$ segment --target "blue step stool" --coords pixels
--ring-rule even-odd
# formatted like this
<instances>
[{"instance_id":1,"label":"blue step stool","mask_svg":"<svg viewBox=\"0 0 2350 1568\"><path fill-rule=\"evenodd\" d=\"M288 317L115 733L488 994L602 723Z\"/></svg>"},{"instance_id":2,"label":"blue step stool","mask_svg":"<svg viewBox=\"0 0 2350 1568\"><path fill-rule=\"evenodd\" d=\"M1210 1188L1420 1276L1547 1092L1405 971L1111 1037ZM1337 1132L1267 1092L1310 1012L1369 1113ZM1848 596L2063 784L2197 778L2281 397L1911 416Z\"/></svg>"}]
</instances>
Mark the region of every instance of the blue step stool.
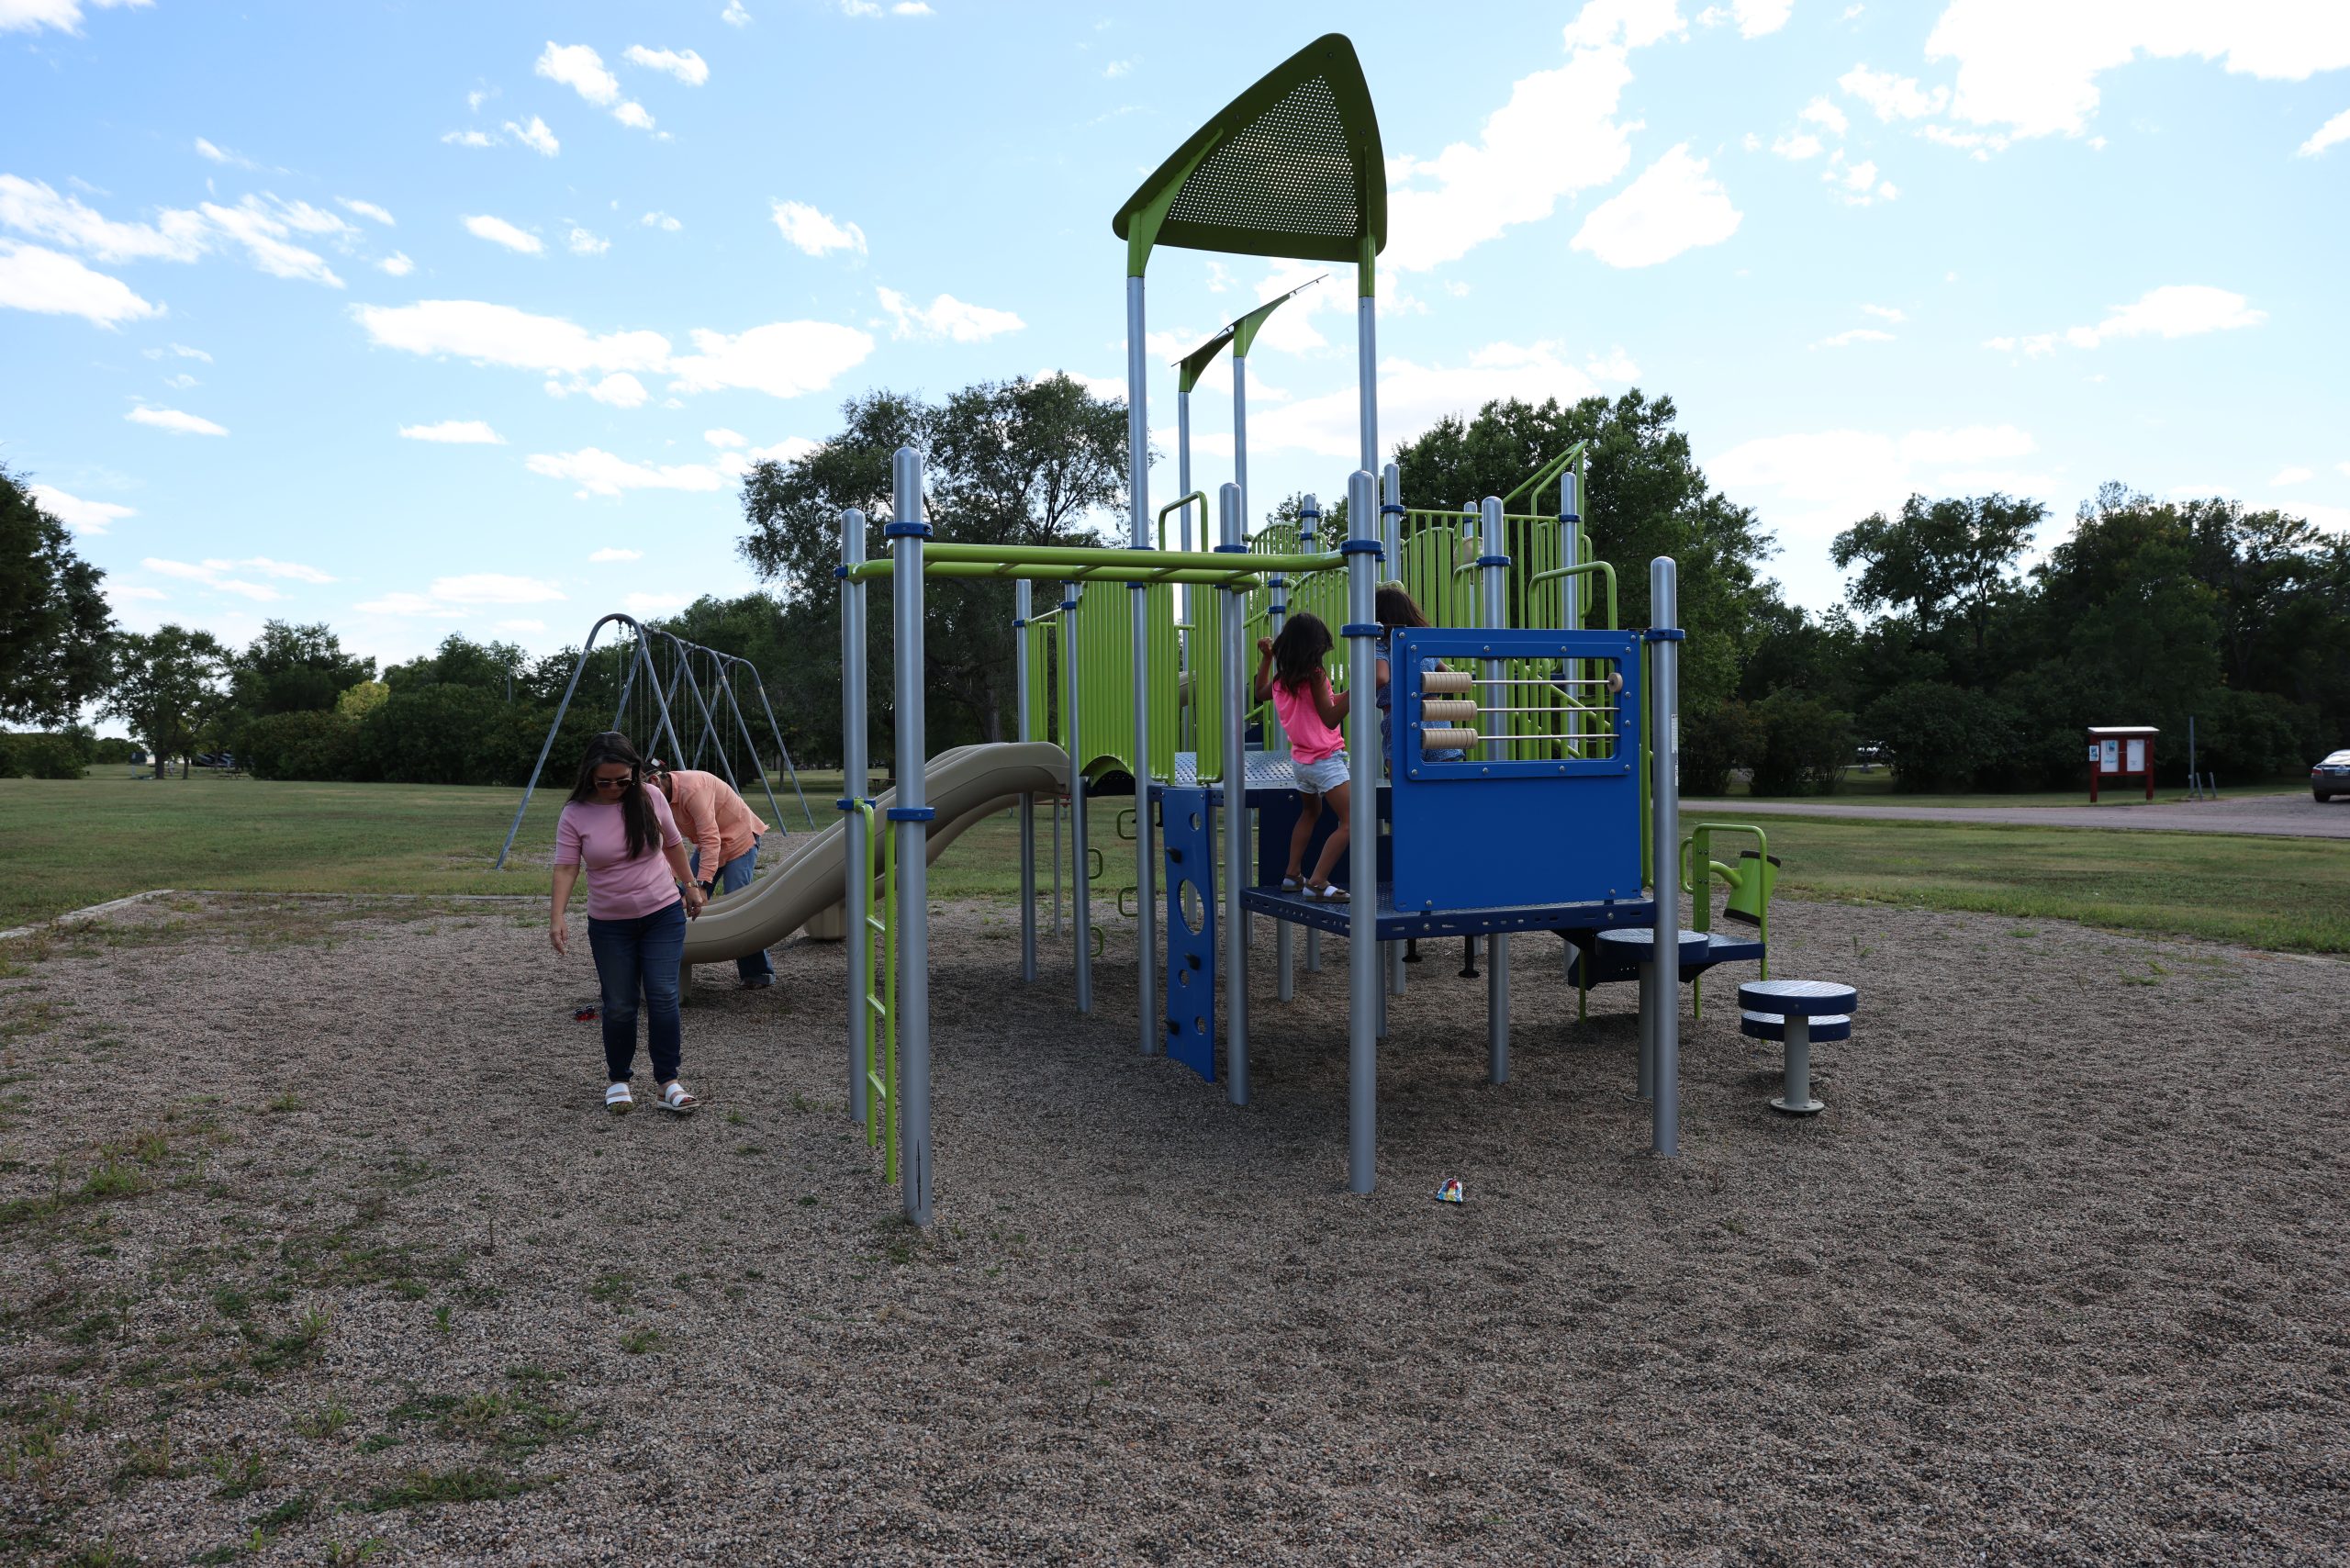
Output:
<instances>
[{"instance_id":1,"label":"blue step stool","mask_svg":"<svg viewBox=\"0 0 2350 1568\"><path fill-rule=\"evenodd\" d=\"M1782 980L1750 981L1740 986L1740 1034L1746 1037L1785 1042L1785 1053L1784 1094L1769 1103L1774 1109L1791 1115L1814 1115L1826 1107L1810 1094L1809 1047L1813 1040L1831 1042L1850 1039L1857 993L1853 988L1834 982Z\"/></svg>"}]
</instances>

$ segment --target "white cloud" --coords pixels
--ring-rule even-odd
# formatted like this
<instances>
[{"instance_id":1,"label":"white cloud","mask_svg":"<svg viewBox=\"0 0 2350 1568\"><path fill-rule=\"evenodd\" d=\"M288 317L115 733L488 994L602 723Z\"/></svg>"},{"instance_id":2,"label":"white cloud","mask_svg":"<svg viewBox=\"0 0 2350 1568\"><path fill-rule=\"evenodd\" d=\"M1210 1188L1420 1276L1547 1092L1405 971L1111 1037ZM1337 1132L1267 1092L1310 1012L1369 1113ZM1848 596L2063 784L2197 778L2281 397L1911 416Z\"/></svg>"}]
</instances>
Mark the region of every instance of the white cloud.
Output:
<instances>
[{"instance_id":1,"label":"white cloud","mask_svg":"<svg viewBox=\"0 0 2350 1568\"><path fill-rule=\"evenodd\" d=\"M1684 142L1668 151L1629 185L1592 211L1572 241L1572 249L1588 252L1608 265L1626 268L1657 264L1694 248L1724 242L1735 232L1742 218L1719 183L1707 176L1707 161L1691 157Z\"/></svg>"},{"instance_id":2,"label":"white cloud","mask_svg":"<svg viewBox=\"0 0 2350 1568\"><path fill-rule=\"evenodd\" d=\"M2329 147L2350 139L2350 109L2346 109L2328 120L2298 148L2298 156L2314 156Z\"/></svg>"},{"instance_id":3,"label":"white cloud","mask_svg":"<svg viewBox=\"0 0 2350 1568\"><path fill-rule=\"evenodd\" d=\"M147 301L118 279L91 270L75 258L42 247L0 239L0 306L39 313L79 315L95 325L111 329L125 321L136 321L162 314L162 308Z\"/></svg>"},{"instance_id":4,"label":"white cloud","mask_svg":"<svg viewBox=\"0 0 2350 1568\"><path fill-rule=\"evenodd\" d=\"M2100 102L2096 77L2142 54L2151 58L2195 57L2221 62L2228 72L2266 80L2305 81L2314 73L2350 66L2350 6L2277 4L2199 5L2188 0L2106 0L2094 4L2048 5L2042 0L1952 0L1926 43L1927 58L1957 62L1952 116L1977 126L2006 126L2018 137L2081 133Z\"/></svg>"},{"instance_id":5,"label":"white cloud","mask_svg":"<svg viewBox=\"0 0 2350 1568\"><path fill-rule=\"evenodd\" d=\"M0 32L16 30L37 31L45 27L72 34L80 33L83 0L0 0ZM141 9L152 4L152 0L88 0L101 9L109 9L120 6Z\"/></svg>"},{"instance_id":6,"label":"white cloud","mask_svg":"<svg viewBox=\"0 0 2350 1568\"><path fill-rule=\"evenodd\" d=\"M675 51L667 50L655 50L642 45L631 45L622 57L637 66L666 73L688 86L701 86L709 79L709 68L702 57L692 50Z\"/></svg>"},{"instance_id":7,"label":"white cloud","mask_svg":"<svg viewBox=\"0 0 2350 1568\"><path fill-rule=\"evenodd\" d=\"M469 129L443 133L441 140L443 143L473 148L487 148L497 144L496 137L478 129Z\"/></svg>"},{"instance_id":8,"label":"white cloud","mask_svg":"<svg viewBox=\"0 0 2350 1568\"><path fill-rule=\"evenodd\" d=\"M464 216L462 221L464 228L475 236L523 254L537 255L543 252L543 242L536 236L492 215Z\"/></svg>"},{"instance_id":9,"label":"white cloud","mask_svg":"<svg viewBox=\"0 0 2350 1568\"><path fill-rule=\"evenodd\" d=\"M336 197L338 203L353 213L386 227L396 226L396 219L386 208L374 203L345 197Z\"/></svg>"},{"instance_id":10,"label":"white cloud","mask_svg":"<svg viewBox=\"0 0 2350 1568\"><path fill-rule=\"evenodd\" d=\"M1775 32L1785 25L1792 13L1794 0L1731 0L1731 10L1739 25L1741 36L1750 39Z\"/></svg>"},{"instance_id":11,"label":"white cloud","mask_svg":"<svg viewBox=\"0 0 2350 1568\"><path fill-rule=\"evenodd\" d=\"M565 596L556 585L535 578L495 574L470 574L435 578L428 591L438 599L459 604L519 604L545 602L564 599Z\"/></svg>"},{"instance_id":12,"label":"white cloud","mask_svg":"<svg viewBox=\"0 0 2350 1568\"><path fill-rule=\"evenodd\" d=\"M2153 288L2132 304L2112 307L2113 314L2093 326L2077 326L2065 330L2024 336L2003 336L1987 340L1985 346L2033 358L2052 353L2060 344L2080 349L2092 349L2117 339L2153 335L2170 339L2255 326L2266 319L2266 312L2250 308L2244 295L2207 286L2167 286Z\"/></svg>"},{"instance_id":13,"label":"white cloud","mask_svg":"<svg viewBox=\"0 0 2350 1568\"><path fill-rule=\"evenodd\" d=\"M509 119L503 128L523 145L546 157L554 157L560 152L560 142L543 119L534 114L525 125Z\"/></svg>"},{"instance_id":14,"label":"white cloud","mask_svg":"<svg viewBox=\"0 0 2350 1568\"><path fill-rule=\"evenodd\" d=\"M184 390L201 385L199 379L188 373L181 373L162 378L165 385L176 390Z\"/></svg>"},{"instance_id":15,"label":"white cloud","mask_svg":"<svg viewBox=\"0 0 2350 1568\"><path fill-rule=\"evenodd\" d=\"M194 149L199 155L215 163L260 172L264 167L252 159L230 150L220 147L199 136L193 143ZM287 171L279 169L273 172L283 174Z\"/></svg>"},{"instance_id":16,"label":"white cloud","mask_svg":"<svg viewBox=\"0 0 2350 1568\"><path fill-rule=\"evenodd\" d=\"M1834 187L1838 196L1849 205L1866 206L1877 201L1897 198L1898 191L1891 183L1878 180L1878 168L1871 160L1847 164L1841 149L1831 154L1820 178Z\"/></svg>"},{"instance_id":17,"label":"white cloud","mask_svg":"<svg viewBox=\"0 0 2350 1568\"><path fill-rule=\"evenodd\" d=\"M149 351L150 357L160 357L161 352L167 352L178 357L195 359L207 364L214 363L212 355L207 352L175 342L169 344L167 351Z\"/></svg>"},{"instance_id":18,"label":"white cloud","mask_svg":"<svg viewBox=\"0 0 2350 1568\"><path fill-rule=\"evenodd\" d=\"M1591 376L1564 361L1560 345L1545 341L1528 345L1491 342L1459 365L1426 365L1399 358L1383 361L1380 369L1381 439L1390 445L1410 441L1441 418L1496 398L1518 398L1536 404L1552 396L1566 403L1599 390ZM1252 452L1294 451L1351 462L1359 455L1358 398L1352 386L1313 398L1280 401L1278 387L1258 386L1252 376L1249 434ZM1261 396L1269 405L1260 411L1255 405Z\"/></svg>"},{"instance_id":19,"label":"white cloud","mask_svg":"<svg viewBox=\"0 0 2350 1568\"><path fill-rule=\"evenodd\" d=\"M320 255L285 239L293 232L348 235L356 232L341 219L302 202L288 203L273 196L247 196L233 208L208 202L199 204L199 210L218 229L244 247L250 261L263 271L277 277L310 281L340 289L344 285Z\"/></svg>"},{"instance_id":20,"label":"white cloud","mask_svg":"<svg viewBox=\"0 0 2350 1568\"><path fill-rule=\"evenodd\" d=\"M453 620L461 618L466 613L464 610L434 600L427 596L407 591L393 591L354 605L356 610L365 613L398 617L430 617Z\"/></svg>"},{"instance_id":21,"label":"white cloud","mask_svg":"<svg viewBox=\"0 0 2350 1568\"><path fill-rule=\"evenodd\" d=\"M717 428L703 431L705 441L712 446L722 450L746 447L749 443L748 439L737 431L725 428Z\"/></svg>"},{"instance_id":22,"label":"white cloud","mask_svg":"<svg viewBox=\"0 0 2350 1568\"><path fill-rule=\"evenodd\" d=\"M2314 477L2314 471L2307 466L2292 465L2281 470L2268 481L2271 487L2281 487L2302 483Z\"/></svg>"},{"instance_id":23,"label":"white cloud","mask_svg":"<svg viewBox=\"0 0 2350 1568\"><path fill-rule=\"evenodd\" d=\"M1846 132L1849 127L1848 118L1840 107L1826 96L1815 96L1801 112L1798 118L1803 121L1818 124L1832 133L1841 136Z\"/></svg>"},{"instance_id":24,"label":"white cloud","mask_svg":"<svg viewBox=\"0 0 2350 1568\"><path fill-rule=\"evenodd\" d=\"M747 27L753 18L739 0L729 0L726 7L721 14L722 19L733 26L739 28Z\"/></svg>"},{"instance_id":25,"label":"white cloud","mask_svg":"<svg viewBox=\"0 0 2350 1568\"><path fill-rule=\"evenodd\" d=\"M1779 137L1771 145L1771 151L1775 154L1792 161L1802 162L1819 155L1825 150L1824 145L1818 137L1806 133Z\"/></svg>"},{"instance_id":26,"label":"white cloud","mask_svg":"<svg viewBox=\"0 0 2350 1568\"><path fill-rule=\"evenodd\" d=\"M393 254L379 261L375 264L379 270L394 277L406 276L413 271L415 263L403 252L396 251Z\"/></svg>"},{"instance_id":27,"label":"white cloud","mask_svg":"<svg viewBox=\"0 0 2350 1568\"><path fill-rule=\"evenodd\" d=\"M1879 330L1868 328L1855 328L1827 337L1814 347L1843 347L1858 342L1879 342L1895 341L1894 334Z\"/></svg>"},{"instance_id":28,"label":"white cloud","mask_svg":"<svg viewBox=\"0 0 2350 1568\"><path fill-rule=\"evenodd\" d=\"M1120 60L1111 62L1105 66L1102 74L1105 79L1118 79L1130 74L1134 62L1130 60Z\"/></svg>"},{"instance_id":29,"label":"white cloud","mask_svg":"<svg viewBox=\"0 0 2350 1568\"><path fill-rule=\"evenodd\" d=\"M124 584L109 579L106 584L103 591L109 601L117 603L151 601L168 601L168 596L162 590L150 587Z\"/></svg>"},{"instance_id":30,"label":"white cloud","mask_svg":"<svg viewBox=\"0 0 2350 1568\"><path fill-rule=\"evenodd\" d=\"M650 330L594 334L568 320L483 302L441 300L403 307L355 307L352 313L376 344L414 353L454 355L480 363L539 371L550 377L586 377L589 373L666 372L675 376L670 391L688 393L738 386L789 398L822 388L870 354L874 341L863 330L820 321L773 322L733 335L704 330L692 331L695 353L674 357L668 339Z\"/></svg>"},{"instance_id":31,"label":"white cloud","mask_svg":"<svg viewBox=\"0 0 2350 1568\"><path fill-rule=\"evenodd\" d=\"M111 221L76 198L59 194L45 183L9 174L0 174L0 225L84 252L98 261L108 263L154 259L192 263L206 248L206 225L198 213L184 210L164 210L156 225Z\"/></svg>"},{"instance_id":32,"label":"white cloud","mask_svg":"<svg viewBox=\"0 0 2350 1568\"><path fill-rule=\"evenodd\" d=\"M942 292L926 307L914 304L905 297L885 286L876 289L877 299L895 321L894 337L944 338L958 342L978 342L1026 327L1024 321L1013 312L970 304Z\"/></svg>"},{"instance_id":33,"label":"white cloud","mask_svg":"<svg viewBox=\"0 0 2350 1568\"><path fill-rule=\"evenodd\" d=\"M130 410L124 417L129 421L180 434L198 434L211 436L225 436L229 433L227 429L208 420L178 409L140 407Z\"/></svg>"},{"instance_id":34,"label":"white cloud","mask_svg":"<svg viewBox=\"0 0 2350 1568\"><path fill-rule=\"evenodd\" d=\"M513 619L498 621L495 624L497 630L513 633L540 633L546 630L547 622L535 619Z\"/></svg>"},{"instance_id":35,"label":"white cloud","mask_svg":"<svg viewBox=\"0 0 2350 1568\"><path fill-rule=\"evenodd\" d=\"M554 380L546 382L546 389L550 395L561 398L575 394L583 394L600 403L622 409L634 409L642 406L650 398L647 390L634 375L622 372L610 375L591 384L583 377L576 377L568 383Z\"/></svg>"},{"instance_id":36,"label":"white cloud","mask_svg":"<svg viewBox=\"0 0 2350 1568\"><path fill-rule=\"evenodd\" d=\"M1916 79L1872 71L1863 65L1858 65L1838 79L1838 84L1849 95L1867 105L1882 121L1916 119L1942 112L1950 103L1949 88L1938 85L1930 90L1922 88Z\"/></svg>"},{"instance_id":37,"label":"white cloud","mask_svg":"<svg viewBox=\"0 0 2350 1568\"><path fill-rule=\"evenodd\" d=\"M775 201L771 207L773 219L786 241L807 255L821 256L832 251L852 251L858 254L867 254L867 240L856 223L843 223L808 204L795 201Z\"/></svg>"},{"instance_id":38,"label":"white cloud","mask_svg":"<svg viewBox=\"0 0 2350 1568\"><path fill-rule=\"evenodd\" d=\"M745 451L722 451L714 460L715 466L731 476L739 476L747 473L757 464L770 462L789 465L820 449L821 443L806 437L789 436L770 445L749 448Z\"/></svg>"},{"instance_id":39,"label":"white cloud","mask_svg":"<svg viewBox=\"0 0 2350 1568\"><path fill-rule=\"evenodd\" d=\"M1516 80L1507 102L1484 121L1476 142L1455 142L1432 158L1397 157L1389 159L1391 241L1382 260L1399 272L1424 270L1456 259L1510 228L1550 217L1561 199L1616 180L1629 163L1628 126L1613 118L1631 77L1628 51L1684 29L1672 0L1590 0L1564 31L1567 63Z\"/></svg>"},{"instance_id":40,"label":"white cloud","mask_svg":"<svg viewBox=\"0 0 2350 1568\"><path fill-rule=\"evenodd\" d=\"M567 246L572 254L583 256L601 255L610 249L610 241L582 227L573 226L568 234Z\"/></svg>"},{"instance_id":41,"label":"white cloud","mask_svg":"<svg viewBox=\"0 0 2350 1568\"><path fill-rule=\"evenodd\" d=\"M590 564L604 564L634 562L643 558L644 553L639 550L616 547L603 547L593 552L587 557Z\"/></svg>"},{"instance_id":42,"label":"white cloud","mask_svg":"<svg viewBox=\"0 0 2350 1568\"><path fill-rule=\"evenodd\" d=\"M37 484L28 487L28 493L39 507L80 533L104 534L111 522L136 515L136 509L113 503L84 499L50 486Z\"/></svg>"},{"instance_id":43,"label":"white cloud","mask_svg":"<svg viewBox=\"0 0 2350 1568\"><path fill-rule=\"evenodd\" d=\"M399 436L406 439L449 444L506 444L505 440L487 421L450 420L429 425L401 426L398 431Z\"/></svg>"},{"instance_id":44,"label":"white cloud","mask_svg":"<svg viewBox=\"0 0 2350 1568\"><path fill-rule=\"evenodd\" d=\"M2296 501L2279 501L2277 507L2290 515L2295 515L2320 528L2350 533L2350 507L2314 504Z\"/></svg>"},{"instance_id":45,"label":"white cloud","mask_svg":"<svg viewBox=\"0 0 2350 1568\"><path fill-rule=\"evenodd\" d=\"M890 7L892 15L906 17L925 17L936 14L925 0L897 0Z\"/></svg>"},{"instance_id":46,"label":"white cloud","mask_svg":"<svg viewBox=\"0 0 2350 1568\"><path fill-rule=\"evenodd\" d=\"M336 579L311 567L259 557L244 561L209 559L197 564L148 556L140 564L146 569L159 575L193 582L224 592L263 602L278 600L285 596L274 586L228 575L241 568L258 570L262 575L317 584L332 583Z\"/></svg>"},{"instance_id":47,"label":"white cloud","mask_svg":"<svg viewBox=\"0 0 2350 1568\"><path fill-rule=\"evenodd\" d=\"M825 389L837 377L867 358L874 345L872 337L859 330L826 322L789 321L766 324L734 335L698 329L690 334L697 353L671 360L666 367L675 377L669 390L683 393L729 388L759 390L781 398Z\"/></svg>"},{"instance_id":48,"label":"white cloud","mask_svg":"<svg viewBox=\"0 0 2350 1568\"><path fill-rule=\"evenodd\" d=\"M559 46L550 40L534 64L534 73L570 87L592 106L606 107L620 100L621 89L618 79L605 67L598 51L588 45Z\"/></svg>"},{"instance_id":49,"label":"white cloud","mask_svg":"<svg viewBox=\"0 0 2350 1568\"><path fill-rule=\"evenodd\" d=\"M1897 324L1906 321L1906 313L1899 308L1863 303L1860 308L1863 313Z\"/></svg>"},{"instance_id":50,"label":"white cloud","mask_svg":"<svg viewBox=\"0 0 2350 1568\"><path fill-rule=\"evenodd\" d=\"M645 212L640 220L642 225L671 232L677 231L683 227L679 219L664 212L655 210Z\"/></svg>"},{"instance_id":51,"label":"white cloud","mask_svg":"<svg viewBox=\"0 0 2350 1568\"><path fill-rule=\"evenodd\" d=\"M625 595L622 608L631 615L640 621L650 620L672 614L685 608L689 601L684 594L638 591Z\"/></svg>"},{"instance_id":52,"label":"white cloud","mask_svg":"<svg viewBox=\"0 0 2350 1568\"><path fill-rule=\"evenodd\" d=\"M638 103L622 100L620 82L605 66L599 52L588 45L560 46L550 40L534 64L534 73L570 87L589 104L608 109L617 120L634 129L652 129L654 119Z\"/></svg>"},{"instance_id":53,"label":"white cloud","mask_svg":"<svg viewBox=\"0 0 2350 1568\"><path fill-rule=\"evenodd\" d=\"M1596 381L1606 381L1628 384L1637 380L1639 373L1637 365L1622 347L1613 346L1606 355L1595 355L1587 359L1583 367L1586 374Z\"/></svg>"},{"instance_id":54,"label":"white cloud","mask_svg":"<svg viewBox=\"0 0 2350 1568\"><path fill-rule=\"evenodd\" d=\"M593 446L571 453L531 455L526 465L532 473L574 482L581 487L575 493L583 499L591 496L618 497L629 490L666 489L694 492L716 491L725 487L726 477L717 467L703 465L650 465L632 463Z\"/></svg>"}]
</instances>

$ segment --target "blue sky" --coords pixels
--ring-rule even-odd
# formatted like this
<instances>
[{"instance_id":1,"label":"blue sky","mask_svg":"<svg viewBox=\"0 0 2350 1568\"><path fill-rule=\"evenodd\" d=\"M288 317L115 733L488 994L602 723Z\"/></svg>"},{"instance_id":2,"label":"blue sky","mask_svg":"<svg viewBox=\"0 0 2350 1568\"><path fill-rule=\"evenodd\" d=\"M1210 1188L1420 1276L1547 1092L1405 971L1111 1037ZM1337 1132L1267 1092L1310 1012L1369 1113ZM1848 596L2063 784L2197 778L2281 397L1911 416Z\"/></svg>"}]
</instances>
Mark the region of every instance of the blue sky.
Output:
<instances>
[{"instance_id":1,"label":"blue sky","mask_svg":"<svg viewBox=\"0 0 2350 1568\"><path fill-rule=\"evenodd\" d=\"M2225 493L2350 528L2350 345L2341 292L2350 200L2350 5L2057 0L1599 0L1559 6L1160 6L701 0L690 5L195 5L192 0L0 0L0 460L31 477L109 576L126 625L181 620L242 642L269 616L331 622L360 652L403 658L454 630L552 649L610 608L652 612L754 585L735 554L742 464L829 434L842 398L875 386L943 394L970 382L1061 368L1108 386L1123 375L1122 252L1108 221L1140 176L1246 82L1324 29L1353 37L1377 100L1393 189L1380 326L1383 444L1494 396L1670 393L1711 477L1779 535L1771 570L1803 604L1835 602L1828 539L1911 490L2034 495L2062 521L2106 478L2156 493ZM1340 494L1353 454L1351 279L1335 277L1280 314L1251 358L1251 486L1260 508L1297 487ZM1150 272L1153 361L1164 362L1309 268L1163 250ZM1196 481L1229 476L1223 368L1194 400ZM1163 368L1150 390L1160 499L1173 496L1173 383Z\"/></svg>"}]
</instances>

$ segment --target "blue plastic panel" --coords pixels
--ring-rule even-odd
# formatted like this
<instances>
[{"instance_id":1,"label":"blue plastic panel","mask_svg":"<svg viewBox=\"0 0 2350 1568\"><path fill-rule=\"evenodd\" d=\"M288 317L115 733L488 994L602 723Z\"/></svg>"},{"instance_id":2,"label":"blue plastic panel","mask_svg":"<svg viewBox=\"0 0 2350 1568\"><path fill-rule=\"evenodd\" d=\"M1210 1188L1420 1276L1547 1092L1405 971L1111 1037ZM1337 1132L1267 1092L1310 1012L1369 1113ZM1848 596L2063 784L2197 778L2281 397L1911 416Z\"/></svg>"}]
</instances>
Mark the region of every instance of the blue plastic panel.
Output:
<instances>
[{"instance_id":1,"label":"blue plastic panel","mask_svg":"<svg viewBox=\"0 0 2350 1568\"><path fill-rule=\"evenodd\" d=\"M1213 1082L1215 1079L1216 924L1213 816L1209 790L1169 788L1160 792L1161 837L1165 853L1166 931L1165 1040L1168 1055Z\"/></svg>"},{"instance_id":2,"label":"blue plastic panel","mask_svg":"<svg viewBox=\"0 0 2350 1568\"><path fill-rule=\"evenodd\" d=\"M1393 902L1397 910L1431 912L1634 900L1643 897L1639 858L1640 659L1636 633L1426 628L1396 631L1391 658L1394 721L1392 727ZM1563 660L1604 661L1624 678L1613 709L1614 754L1603 758L1533 757L1496 760L1477 750L1459 762L1428 762L1420 754L1422 664L1431 659L1480 673L1486 660L1526 661L1547 670ZM1482 732L1500 735L1512 716L1485 713L1497 695L1528 691L1524 688L1479 689ZM1521 754L1540 749L1522 742Z\"/></svg>"}]
</instances>

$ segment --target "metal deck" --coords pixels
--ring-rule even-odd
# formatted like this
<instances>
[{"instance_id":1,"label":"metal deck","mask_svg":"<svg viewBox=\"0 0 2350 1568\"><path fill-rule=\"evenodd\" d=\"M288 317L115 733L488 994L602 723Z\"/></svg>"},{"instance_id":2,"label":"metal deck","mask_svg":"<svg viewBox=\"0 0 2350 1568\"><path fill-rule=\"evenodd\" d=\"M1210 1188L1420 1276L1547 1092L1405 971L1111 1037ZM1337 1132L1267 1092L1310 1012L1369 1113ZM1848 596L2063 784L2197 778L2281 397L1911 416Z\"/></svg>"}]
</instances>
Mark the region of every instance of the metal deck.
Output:
<instances>
[{"instance_id":1,"label":"metal deck","mask_svg":"<svg viewBox=\"0 0 2350 1568\"><path fill-rule=\"evenodd\" d=\"M1398 911L1392 902L1392 884L1381 883L1374 936L1382 941L1529 931L1583 931L1652 924L1655 917L1653 901L1645 898L1599 902L1446 911ZM1302 893L1285 892L1277 888L1253 887L1242 892L1241 905L1249 912L1339 935L1349 935L1352 905L1308 899Z\"/></svg>"}]
</instances>

